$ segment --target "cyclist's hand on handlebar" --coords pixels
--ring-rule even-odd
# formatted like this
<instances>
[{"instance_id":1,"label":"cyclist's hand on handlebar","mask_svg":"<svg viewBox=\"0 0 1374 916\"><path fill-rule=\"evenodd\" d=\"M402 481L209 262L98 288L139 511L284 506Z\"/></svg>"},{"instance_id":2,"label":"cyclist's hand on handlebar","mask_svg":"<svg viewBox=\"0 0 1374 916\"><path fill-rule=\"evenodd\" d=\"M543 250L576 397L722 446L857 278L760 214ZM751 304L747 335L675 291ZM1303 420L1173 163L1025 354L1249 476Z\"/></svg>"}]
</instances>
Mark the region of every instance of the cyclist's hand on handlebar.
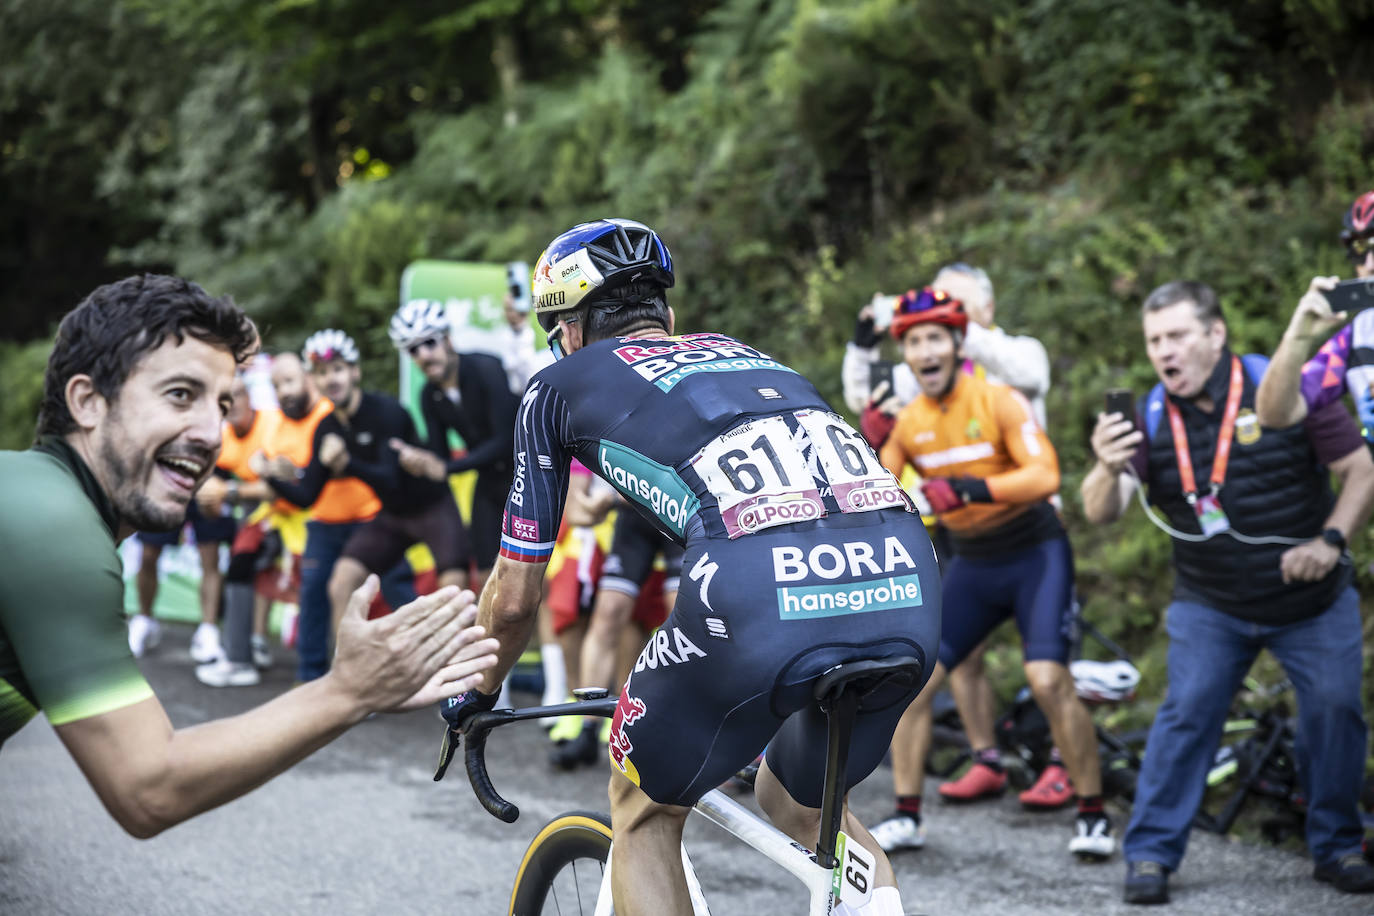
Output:
<instances>
[{"instance_id":1,"label":"cyclist's hand on handlebar","mask_svg":"<svg viewBox=\"0 0 1374 916\"><path fill-rule=\"evenodd\" d=\"M1096 459L1115 475L1123 472L1143 439L1143 433L1135 427L1133 420L1114 413L1100 413L1091 437L1091 445Z\"/></svg>"},{"instance_id":2,"label":"cyclist's hand on handlebar","mask_svg":"<svg viewBox=\"0 0 1374 916\"><path fill-rule=\"evenodd\" d=\"M441 714L447 724L441 745L439 763L434 776L435 782L442 779L460 744L460 734L469 719L481 712L489 711L495 707L499 694L484 694L474 687L461 694L444 699L439 706Z\"/></svg>"},{"instance_id":3,"label":"cyclist's hand on handlebar","mask_svg":"<svg viewBox=\"0 0 1374 916\"><path fill-rule=\"evenodd\" d=\"M375 574L353 593L339 624L336 651L330 676L368 712L413 708L456 695L479 684L482 672L496 664L497 641L485 637L483 628L472 625L477 613L472 593L450 586L416 599L390 615L369 621L366 612L379 587Z\"/></svg>"}]
</instances>

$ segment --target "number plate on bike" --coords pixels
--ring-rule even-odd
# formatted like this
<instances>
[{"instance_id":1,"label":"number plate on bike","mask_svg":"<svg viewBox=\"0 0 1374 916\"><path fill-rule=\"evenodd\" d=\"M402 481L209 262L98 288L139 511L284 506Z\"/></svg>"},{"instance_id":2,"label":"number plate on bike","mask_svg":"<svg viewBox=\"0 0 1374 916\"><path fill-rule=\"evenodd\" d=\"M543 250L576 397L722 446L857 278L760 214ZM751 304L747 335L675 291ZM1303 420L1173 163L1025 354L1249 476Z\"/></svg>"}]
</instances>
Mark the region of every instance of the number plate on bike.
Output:
<instances>
[{"instance_id":1,"label":"number plate on bike","mask_svg":"<svg viewBox=\"0 0 1374 916\"><path fill-rule=\"evenodd\" d=\"M856 909L865 906L871 898L876 876L876 857L842 831L837 834L836 853L838 863L833 871L832 886L832 896L847 906Z\"/></svg>"},{"instance_id":2,"label":"number plate on bike","mask_svg":"<svg viewBox=\"0 0 1374 916\"><path fill-rule=\"evenodd\" d=\"M751 420L728 431L705 445L692 460L691 465L715 497L729 537L734 538L770 527L823 517L826 512L805 452L805 433L792 431L782 416L774 416Z\"/></svg>"}]
</instances>

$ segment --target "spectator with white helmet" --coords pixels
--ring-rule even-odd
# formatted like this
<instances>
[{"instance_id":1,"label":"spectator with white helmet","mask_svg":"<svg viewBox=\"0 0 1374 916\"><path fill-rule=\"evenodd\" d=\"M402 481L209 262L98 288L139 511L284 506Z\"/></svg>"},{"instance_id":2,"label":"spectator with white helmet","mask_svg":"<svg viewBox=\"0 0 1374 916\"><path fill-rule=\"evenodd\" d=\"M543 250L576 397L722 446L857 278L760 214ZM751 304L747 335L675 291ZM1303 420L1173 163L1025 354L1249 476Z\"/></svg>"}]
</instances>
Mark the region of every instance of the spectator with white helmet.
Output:
<instances>
[{"instance_id":1,"label":"spectator with white helmet","mask_svg":"<svg viewBox=\"0 0 1374 916\"><path fill-rule=\"evenodd\" d=\"M504 498L513 480L514 429L519 400L509 387L505 368L498 358L481 352L459 353L453 346L450 323L443 303L430 300L413 300L404 304L392 318L388 332L396 347L410 354L427 379L419 397L427 438L423 445L397 439L392 442L401 466L412 475L437 482L446 482L448 475L476 469L478 475L468 525L477 571L476 591L493 566L499 547ZM464 451L455 457L449 443L450 430L461 438Z\"/></svg>"},{"instance_id":2,"label":"spectator with white helmet","mask_svg":"<svg viewBox=\"0 0 1374 916\"><path fill-rule=\"evenodd\" d=\"M298 641L301 680L309 680L328 671L328 639L353 591L365 581L369 572L383 575L401 563L406 548L423 541L434 554L440 585L465 586L469 554L460 516L452 495L444 484L403 472L393 442L419 443L410 413L393 397L360 389L359 350L347 333L327 328L307 338L302 356L320 390L331 400L335 408L315 427L311 461L291 479L268 475L265 479L276 495L304 508L315 503L331 480L354 478L373 490L381 505L371 514L343 524L310 521L302 567L301 610Z\"/></svg>"}]
</instances>

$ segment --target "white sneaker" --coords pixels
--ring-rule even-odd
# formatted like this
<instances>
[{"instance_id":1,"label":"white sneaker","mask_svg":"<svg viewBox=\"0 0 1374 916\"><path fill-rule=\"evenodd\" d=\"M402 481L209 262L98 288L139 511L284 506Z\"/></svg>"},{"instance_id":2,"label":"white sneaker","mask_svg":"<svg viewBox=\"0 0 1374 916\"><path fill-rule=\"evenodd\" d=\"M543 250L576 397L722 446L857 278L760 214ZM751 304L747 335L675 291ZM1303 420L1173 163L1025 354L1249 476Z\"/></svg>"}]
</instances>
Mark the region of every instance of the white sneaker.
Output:
<instances>
[{"instance_id":1,"label":"white sneaker","mask_svg":"<svg viewBox=\"0 0 1374 916\"><path fill-rule=\"evenodd\" d=\"M147 650L154 648L160 643L161 633L159 622L150 616L142 614L135 614L128 619L128 640L130 649L135 658L141 658Z\"/></svg>"},{"instance_id":2,"label":"white sneaker","mask_svg":"<svg viewBox=\"0 0 1374 916\"><path fill-rule=\"evenodd\" d=\"M1103 861L1111 857L1115 850L1116 844L1111 832L1111 820L1104 814L1080 814L1075 820L1075 833L1069 844L1069 851L1082 860L1098 862Z\"/></svg>"},{"instance_id":3,"label":"white sneaker","mask_svg":"<svg viewBox=\"0 0 1374 916\"><path fill-rule=\"evenodd\" d=\"M890 852L902 849L919 849L924 847L926 835L925 827L921 820L906 814L898 813L878 823L869 830L872 836L884 852Z\"/></svg>"},{"instance_id":4,"label":"white sneaker","mask_svg":"<svg viewBox=\"0 0 1374 916\"><path fill-rule=\"evenodd\" d=\"M255 634L251 638L251 649L253 664L260 669L270 668L273 663L273 657L267 637Z\"/></svg>"},{"instance_id":5,"label":"white sneaker","mask_svg":"<svg viewBox=\"0 0 1374 916\"><path fill-rule=\"evenodd\" d=\"M224 658L214 662L197 666L195 670L195 676L203 684L214 687L254 686L260 683L260 674L252 664L232 662Z\"/></svg>"},{"instance_id":6,"label":"white sneaker","mask_svg":"<svg viewBox=\"0 0 1374 916\"><path fill-rule=\"evenodd\" d=\"M198 626L193 635L190 646L190 654L193 660L198 663L208 663L216 660L222 656L222 652L218 625L202 621Z\"/></svg>"}]
</instances>

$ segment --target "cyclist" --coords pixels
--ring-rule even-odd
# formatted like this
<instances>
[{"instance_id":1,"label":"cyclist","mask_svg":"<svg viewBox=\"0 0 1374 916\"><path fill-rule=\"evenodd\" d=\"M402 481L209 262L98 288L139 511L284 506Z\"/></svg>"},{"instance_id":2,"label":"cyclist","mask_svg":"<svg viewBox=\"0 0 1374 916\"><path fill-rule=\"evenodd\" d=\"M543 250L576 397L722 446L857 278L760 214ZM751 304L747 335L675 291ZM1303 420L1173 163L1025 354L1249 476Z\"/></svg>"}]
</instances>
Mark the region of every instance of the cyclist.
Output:
<instances>
[{"instance_id":1,"label":"cyclist","mask_svg":"<svg viewBox=\"0 0 1374 916\"><path fill-rule=\"evenodd\" d=\"M561 359L532 378L517 424L516 467L493 585L482 593L480 614L499 634L502 661L481 686L444 711L453 725L494 704L500 674L510 669L530 635L573 456L617 488L658 530L686 546L677 605L641 654L621 696L612 728L613 889L617 913L691 913L678 847L689 806L768 748L756 795L773 822L800 843L812 845L818 836L826 725L810 705L809 683L824 670L849 658L909 655L932 659L938 637L939 579L928 537L899 484L803 377L757 350L722 334L675 335L665 292L675 282L671 257L656 233L636 221L613 219L581 224L553 240L535 269L536 313ZM850 787L877 766L910 690L859 714L845 782ZM901 913L891 868L861 825L846 811L844 829L877 856L876 890L864 913Z\"/></svg>"},{"instance_id":2,"label":"cyclist","mask_svg":"<svg viewBox=\"0 0 1374 916\"><path fill-rule=\"evenodd\" d=\"M333 673L235 717L175 730L129 652L121 618L124 594L116 542L136 530L167 530L180 524L197 488L210 474L217 454L235 366L257 348L257 330L239 307L179 278L145 274L100 287L62 320L46 370L36 446L25 452L0 452L0 545L0 743L42 709L106 808L127 832L145 838L249 791L313 752L374 711L433 702L468 685L472 675L493 661L491 640L472 642L480 633L464 626L464 608L472 599L454 589L426 597L384 621L367 622L362 613L377 586L371 581L355 598L341 634Z\"/></svg>"},{"instance_id":3,"label":"cyclist","mask_svg":"<svg viewBox=\"0 0 1374 916\"><path fill-rule=\"evenodd\" d=\"M495 561L500 545L502 498L512 485L512 451L515 417L520 398L511 391L501 360L484 353L458 353L452 345L450 323L442 302L414 299L401 307L393 318L389 330L393 343L412 357L427 379L419 397L427 438L425 446L398 441L393 442L402 467L411 474L436 481L446 481L449 475L475 469L477 476L468 526L477 572L473 590L480 590ZM450 431L461 437L465 453L453 458L449 442Z\"/></svg>"},{"instance_id":4,"label":"cyclist","mask_svg":"<svg viewBox=\"0 0 1374 916\"><path fill-rule=\"evenodd\" d=\"M873 831L886 850L924 846L920 804L925 762L931 735L931 699L941 680L1001 623L1013 616L1022 635L1025 674L1035 700L1044 712L1078 794L1078 814L1069 850L1083 859L1102 860L1116 848L1101 796L1101 775L1093 722L1076 694L1067 665L1070 650L1065 623L1072 610L1072 556L1066 532L1049 500L1059 486L1058 456L1024 396L1013 389L960 371L962 336L969 320L961 301L930 286L901 298L890 327L922 391L902 412L880 455L884 466L896 476L910 463L924 479L921 490L952 538L954 555L946 569L940 658L923 693L904 715L892 747L897 812ZM990 763L998 752L994 747L977 749L975 759Z\"/></svg>"}]
</instances>

